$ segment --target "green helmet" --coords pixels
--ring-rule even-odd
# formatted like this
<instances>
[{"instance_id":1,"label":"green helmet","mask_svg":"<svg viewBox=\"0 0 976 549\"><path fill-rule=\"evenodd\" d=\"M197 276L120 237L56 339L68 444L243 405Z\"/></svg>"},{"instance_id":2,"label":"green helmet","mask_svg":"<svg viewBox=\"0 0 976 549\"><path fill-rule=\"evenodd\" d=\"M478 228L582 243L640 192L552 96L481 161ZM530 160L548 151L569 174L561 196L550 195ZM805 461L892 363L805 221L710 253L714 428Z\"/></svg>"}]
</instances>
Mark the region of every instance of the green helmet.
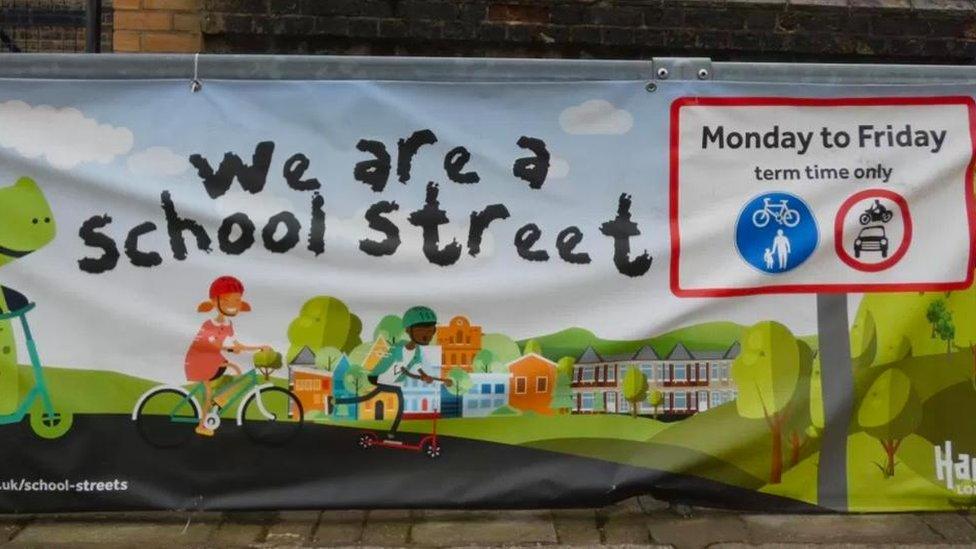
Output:
<instances>
[{"instance_id":1,"label":"green helmet","mask_svg":"<svg viewBox=\"0 0 976 549\"><path fill-rule=\"evenodd\" d=\"M408 329L414 326L422 324L436 324L437 320L435 312L427 306L415 306L407 310L403 316L403 323L404 329Z\"/></svg>"}]
</instances>

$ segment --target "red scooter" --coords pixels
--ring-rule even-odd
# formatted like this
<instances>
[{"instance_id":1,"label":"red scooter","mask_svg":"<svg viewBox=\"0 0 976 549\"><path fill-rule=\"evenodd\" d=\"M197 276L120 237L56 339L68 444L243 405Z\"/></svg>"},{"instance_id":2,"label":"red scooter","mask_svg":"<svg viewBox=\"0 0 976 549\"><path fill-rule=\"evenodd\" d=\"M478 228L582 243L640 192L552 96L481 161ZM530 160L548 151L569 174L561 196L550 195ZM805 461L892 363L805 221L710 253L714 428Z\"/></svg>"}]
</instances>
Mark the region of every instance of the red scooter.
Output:
<instances>
[{"instance_id":1,"label":"red scooter","mask_svg":"<svg viewBox=\"0 0 976 549\"><path fill-rule=\"evenodd\" d=\"M432 422L432 430L430 434L422 437L417 444L411 444L403 441L386 439L373 432L363 432L358 439L358 443L359 447L365 450L377 447L410 451L417 452L422 452L432 459L440 458L441 452L441 447L438 440L437 431L437 422L440 417L439 411L435 411L431 416Z\"/></svg>"}]
</instances>

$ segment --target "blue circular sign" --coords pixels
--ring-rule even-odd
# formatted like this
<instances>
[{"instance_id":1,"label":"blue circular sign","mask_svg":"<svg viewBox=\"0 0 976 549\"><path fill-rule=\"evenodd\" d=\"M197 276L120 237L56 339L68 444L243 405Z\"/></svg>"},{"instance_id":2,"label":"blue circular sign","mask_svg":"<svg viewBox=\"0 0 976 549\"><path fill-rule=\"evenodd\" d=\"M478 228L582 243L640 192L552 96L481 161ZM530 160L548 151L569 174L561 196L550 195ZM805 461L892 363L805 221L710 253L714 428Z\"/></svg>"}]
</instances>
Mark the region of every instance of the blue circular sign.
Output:
<instances>
[{"instance_id":1,"label":"blue circular sign","mask_svg":"<svg viewBox=\"0 0 976 549\"><path fill-rule=\"evenodd\" d=\"M783 192L769 192L755 197L748 202L739 214L735 230L735 243L740 256L753 267L767 274L779 274L795 269L810 257L818 245L819 235L816 221L808 205L797 196Z\"/></svg>"}]
</instances>

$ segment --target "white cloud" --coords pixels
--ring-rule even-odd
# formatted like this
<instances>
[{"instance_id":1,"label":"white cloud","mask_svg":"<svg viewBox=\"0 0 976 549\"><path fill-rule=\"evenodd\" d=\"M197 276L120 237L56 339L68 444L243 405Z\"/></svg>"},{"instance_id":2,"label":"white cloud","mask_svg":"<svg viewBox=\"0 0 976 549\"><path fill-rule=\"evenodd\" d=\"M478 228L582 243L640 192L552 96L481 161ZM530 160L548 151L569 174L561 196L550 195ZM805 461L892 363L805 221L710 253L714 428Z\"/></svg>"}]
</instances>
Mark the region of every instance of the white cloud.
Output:
<instances>
[{"instance_id":1,"label":"white cloud","mask_svg":"<svg viewBox=\"0 0 976 549\"><path fill-rule=\"evenodd\" d=\"M127 160L127 167L132 173L142 176L174 176L183 173L189 165L188 159L175 153L169 148L158 146L154 146L130 155Z\"/></svg>"},{"instance_id":2,"label":"white cloud","mask_svg":"<svg viewBox=\"0 0 976 549\"><path fill-rule=\"evenodd\" d=\"M569 174L570 170L570 166L567 160L561 157L551 156L550 161L550 165L547 177L551 179L565 179Z\"/></svg>"},{"instance_id":3,"label":"white cloud","mask_svg":"<svg viewBox=\"0 0 976 549\"><path fill-rule=\"evenodd\" d=\"M42 157L54 167L62 169L70 169L87 162L110 163L116 156L128 153L133 146L133 133L127 128L101 124L74 108L57 108L46 105L32 106L22 101L12 100L0 103L0 146L14 149L20 154L29 158Z\"/></svg>"},{"instance_id":4,"label":"white cloud","mask_svg":"<svg viewBox=\"0 0 976 549\"><path fill-rule=\"evenodd\" d=\"M560 125L564 131L571 134L608 135L618 135L628 133L633 125L633 117L628 111L616 108L613 104L605 100L590 100L581 104L564 109L559 117Z\"/></svg>"}]
</instances>

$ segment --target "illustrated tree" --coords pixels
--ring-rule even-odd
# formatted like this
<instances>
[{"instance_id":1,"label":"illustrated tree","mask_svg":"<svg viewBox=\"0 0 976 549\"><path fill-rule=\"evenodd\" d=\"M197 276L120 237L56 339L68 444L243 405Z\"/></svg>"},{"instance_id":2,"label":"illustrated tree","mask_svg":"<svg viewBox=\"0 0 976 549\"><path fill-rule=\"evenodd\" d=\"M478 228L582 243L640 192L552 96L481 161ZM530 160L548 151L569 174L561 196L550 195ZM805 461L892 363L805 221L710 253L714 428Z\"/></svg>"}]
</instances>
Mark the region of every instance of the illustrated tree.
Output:
<instances>
[{"instance_id":1,"label":"illustrated tree","mask_svg":"<svg viewBox=\"0 0 976 549\"><path fill-rule=\"evenodd\" d=\"M658 416L658 411L659 407L663 404L664 400L664 393L657 389L655 389L648 392L648 403L652 406L653 410L653 416L656 420Z\"/></svg>"},{"instance_id":2,"label":"illustrated tree","mask_svg":"<svg viewBox=\"0 0 976 549\"><path fill-rule=\"evenodd\" d=\"M886 465L875 463L882 472L884 478L891 478L895 473L896 462L895 456L904 438L915 431L922 418L922 407L921 402L907 375L897 369L889 369L877 377L870 386L861 403L857 413L858 424L865 432L879 441L886 454Z\"/></svg>"},{"instance_id":3,"label":"illustrated tree","mask_svg":"<svg viewBox=\"0 0 976 549\"><path fill-rule=\"evenodd\" d=\"M950 354L955 336L956 330L952 315L944 299L938 299L930 303L926 311L926 318L932 328L931 337L940 339L946 342L946 352Z\"/></svg>"},{"instance_id":4,"label":"illustrated tree","mask_svg":"<svg viewBox=\"0 0 976 549\"><path fill-rule=\"evenodd\" d=\"M623 379L623 383L622 388L623 398L629 402L631 406L631 414L635 419L638 415L639 403L646 399L648 388L648 384L646 376L640 369L635 366L631 366L627 370Z\"/></svg>"},{"instance_id":5,"label":"illustrated tree","mask_svg":"<svg viewBox=\"0 0 976 549\"><path fill-rule=\"evenodd\" d=\"M506 335L497 333L490 333L482 335L482 350L488 350L493 353L495 361L505 365L521 356L521 352L516 342Z\"/></svg>"},{"instance_id":6,"label":"illustrated tree","mask_svg":"<svg viewBox=\"0 0 976 549\"><path fill-rule=\"evenodd\" d=\"M796 340L799 357L799 374L796 390L796 401L791 407L791 412L786 419L787 437L790 449L790 465L795 466L799 461L801 448L806 442L808 437L807 432L812 423L811 408L808 401L811 393L810 387L814 361L816 354L807 343L801 340Z\"/></svg>"},{"instance_id":7,"label":"illustrated tree","mask_svg":"<svg viewBox=\"0 0 976 549\"><path fill-rule=\"evenodd\" d=\"M339 299L328 296L318 296L308 300L302 307L298 315L290 324L287 332L290 345L289 357L293 356L304 346L314 349L320 349L324 347L334 347L344 352L349 352L361 343L360 335L362 328L361 320L349 311L348 307Z\"/></svg>"},{"instance_id":8,"label":"illustrated tree","mask_svg":"<svg viewBox=\"0 0 976 549\"><path fill-rule=\"evenodd\" d=\"M373 332L373 341L382 336L391 346L396 342L406 340L406 335L401 317L391 314L383 317L377 324Z\"/></svg>"},{"instance_id":9,"label":"illustrated tree","mask_svg":"<svg viewBox=\"0 0 976 549\"><path fill-rule=\"evenodd\" d=\"M321 347L315 354L315 363L317 367L322 368L328 371L332 371L334 367L341 358L343 354L340 349L333 347Z\"/></svg>"},{"instance_id":10,"label":"illustrated tree","mask_svg":"<svg viewBox=\"0 0 976 549\"><path fill-rule=\"evenodd\" d=\"M821 367L819 352L814 358L812 363L809 386L809 409L810 425L806 430L808 438L813 439L818 438L824 429L825 419L822 390Z\"/></svg>"},{"instance_id":11,"label":"illustrated tree","mask_svg":"<svg viewBox=\"0 0 976 549\"><path fill-rule=\"evenodd\" d=\"M263 376L267 381L273 372L280 369L283 363L281 354L271 349L264 349L253 354L253 362L255 367Z\"/></svg>"},{"instance_id":12,"label":"illustrated tree","mask_svg":"<svg viewBox=\"0 0 976 549\"><path fill-rule=\"evenodd\" d=\"M567 379L571 381L574 377L574 369L576 361L575 358L568 356L564 356L557 361L557 373L566 375Z\"/></svg>"},{"instance_id":13,"label":"illustrated tree","mask_svg":"<svg viewBox=\"0 0 976 549\"><path fill-rule=\"evenodd\" d=\"M783 431L791 411L791 406L797 393L801 373L800 352L796 339L787 327L776 322L764 321L749 327L744 333L742 339L742 351L733 363L731 374L740 392L736 402L738 415L745 418L765 420L770 431L772 445L769 483L776 484L781 482L783 466L783 453L782 449Z\"/></svg>"},{"instance_id":14,"label":"illustrated tree","mask_svg":"<svg viewBox=\"0 0 976 549\"><path fill-rule=\"evenodd\" d=\"M481 373L489 373L492 371L495 360L494 354L491 350L485 349L481 349L475 356L472 364L474 371Z\"/></svg>"},{"instance_id":15,"label":"illustrated tree","mask_svg":"<svg viewBox=\"0 0 976 549\"><path fill-rule=\"evenodd\" d=\"M353 364L347 369L343 379L343 382L347 390L351 391L357 395L363 395L369 392L371 383L369 383L366 370L361 366L357 364Z\"/></svg>"},{"instance_id":16,"label":"illustrated tree","mask_svg":"<svg viewBox=\"0 0 976 549\"><path fill-rule=\"evenodd\" d=\"M550 405L552 409L562 414L570 413L574 405L571 387L571 378L565 371L557 367L556 378L553 393L553 397Z\"/></svg>"},{"instance_id":17,"label":"illustrated tree","mask_svg":"<svg viewBox=\"0 0 976 549\"><path fill-rule=\"evenodd\" d=\"M451 390L457 398L466 393L472 388L473 382L469 373L462 368L456 367L451 369L447 376L452 382Z\"/></svg>"},{"instance_id":18,"label":"illustrated tree","mask_svg":"<svg viewBox=\"0 0 976 549\"><path fill-rule=\"evenodd\" d=\"M540 344L536 339L531 339L527 341L523 350L523 355L536 354L542 355L542 349Z\"/></svg>"}]
</instances>

